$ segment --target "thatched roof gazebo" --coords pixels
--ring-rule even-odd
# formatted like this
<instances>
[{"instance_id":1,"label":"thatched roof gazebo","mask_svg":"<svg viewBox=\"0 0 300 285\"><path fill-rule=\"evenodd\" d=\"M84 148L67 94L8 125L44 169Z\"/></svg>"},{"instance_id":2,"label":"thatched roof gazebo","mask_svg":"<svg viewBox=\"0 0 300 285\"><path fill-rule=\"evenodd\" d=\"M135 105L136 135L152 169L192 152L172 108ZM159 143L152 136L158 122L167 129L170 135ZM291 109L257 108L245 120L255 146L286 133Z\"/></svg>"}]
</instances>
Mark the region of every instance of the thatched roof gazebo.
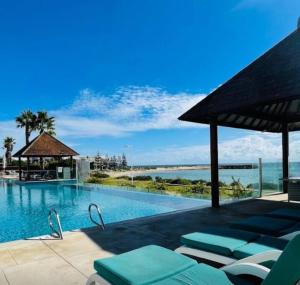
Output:
<instances>
[{"instance_id":1,"label":"thatched roof gazebo","mask_svg":"<svg viewBox=\"0 0 300 285\"><path fill-rule=\"evenodd\" d=\"M218 138L217 127L222 126L267 132L278 133L282 133L283 187L284 192L287 192L287 180L289 176L288 161L289 152L288 148L289 140L288 132L300 130L300 27L298 23L298 29L292 33L236 75L189 110L179 118L180 120L206 124L210 125L211 162L212 206L219 207L219 185L218 162Z\"/></svg>"},{"instance_id":2,"label":"thatched roof gazebo","mask_svg":"<svg viewBox=\"0 0 300 285\"><path fill-rule=\"evenodd\" d=\"M57 158L70 157L72 165L73 156L79 155L78 153L54 137L45 132L39 135L28 144L15 153L12 157L17 157L19 160L19 178L21 181L21 158L31 158L52 157Z\"/></svg>"}]
</instances>

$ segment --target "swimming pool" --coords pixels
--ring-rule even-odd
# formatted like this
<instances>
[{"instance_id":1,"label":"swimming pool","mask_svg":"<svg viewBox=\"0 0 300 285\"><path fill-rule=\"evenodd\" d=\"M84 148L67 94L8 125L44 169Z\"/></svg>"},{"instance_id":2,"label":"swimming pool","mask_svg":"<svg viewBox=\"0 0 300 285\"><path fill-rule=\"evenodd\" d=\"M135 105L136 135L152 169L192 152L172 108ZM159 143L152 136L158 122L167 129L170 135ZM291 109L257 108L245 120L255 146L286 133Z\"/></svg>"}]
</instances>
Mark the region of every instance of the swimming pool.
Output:
<instances>
[{"instance_id":1,"label":"swimming pool","mask_svg":"<svg viewBox=\"0 0 300 285\"><path fill-rule=\"evenodd\" d=\"M15 240L39 236L49 234L50 232L47 222L48 213L51 208L55 208L60 216L63 231L71 230L94 226L89 219L88 212L88 207L90 203L95 203L99 205L103 214L104 223L110 223L176 211L209 205L209 201L205 200L186 198L124 190L119 188L114 188L91 186L83 186L49 183L33 183L21 185L11 181L0 181L0 242Z\"/></svg>"}]
</instances>

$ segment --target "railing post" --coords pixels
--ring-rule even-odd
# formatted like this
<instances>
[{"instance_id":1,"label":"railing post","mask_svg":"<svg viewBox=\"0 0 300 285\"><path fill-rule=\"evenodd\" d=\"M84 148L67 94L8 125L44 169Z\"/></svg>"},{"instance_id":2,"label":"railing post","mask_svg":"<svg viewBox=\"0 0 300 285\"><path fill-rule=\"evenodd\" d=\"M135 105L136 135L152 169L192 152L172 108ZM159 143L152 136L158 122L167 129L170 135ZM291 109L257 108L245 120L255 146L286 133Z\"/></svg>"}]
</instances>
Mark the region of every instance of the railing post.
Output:
<instances>
[{"instance_id":1,"label":"railing post","mask_svg":"<svg viewBox=\"0 0 300 285\"><path fill-rule=\"evenodd\" d=\"M219 178L218 157L218 131L217 124L214 122L210 124L210 147L211 167L211 191L212 207L217 208L219 207Z\"/></svg>"},{"instance_id":2,"label":"railing post","mask_svg":"<svg viewBox=\"0 0 300 285\"><path fill-rule=\"evenodd\" d=\"M258 162L259 172L259 197L262 197L263 185L262 169L262 158L259 158L259 164Z\"/></svg>"}]
</instances>

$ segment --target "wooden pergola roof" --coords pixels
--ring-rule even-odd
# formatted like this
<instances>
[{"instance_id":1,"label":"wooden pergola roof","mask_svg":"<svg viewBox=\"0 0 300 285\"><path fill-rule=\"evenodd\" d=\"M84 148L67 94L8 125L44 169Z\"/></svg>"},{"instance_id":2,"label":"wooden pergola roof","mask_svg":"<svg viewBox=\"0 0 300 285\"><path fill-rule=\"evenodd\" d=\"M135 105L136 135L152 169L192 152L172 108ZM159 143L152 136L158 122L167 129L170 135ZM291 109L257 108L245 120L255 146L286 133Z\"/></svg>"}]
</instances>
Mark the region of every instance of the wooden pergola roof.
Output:
<instances>
[{"instance_id":1,"label":"wooden pergola roof","mask_svg":"<svg viewBox=\"0 0 300 285\"><path fill-rule=\"evenodd\" d=\"M281 132L283 129L283 122L288 123L288 131L295 131L300 130L300 29L298 29L268 51L196 105L189 110L179 118L181 120L200 123L209 124L214 121L219 125L237 128L271 132Z\"/></svg>"},{"instance_id":2,"label":"wooden pergola roof","mask_svg":"<svg viewBox=\"0 0 300 285\"><path fill-rule=\"evenodd\" d=\"M222 126L268 132L282 133L282 166L283 190L286 194L288 190L289 167L288 163L289 149L289 131L295 131L300 130L300 22L299 20L297 30L292 33L252 63L181 116L178 118L181 120L199 123L210 124L210 145L211 167L211 183L212 207L219 207L219 181L218 158L218 126Z\"/></svg>"},{"instance_id":3,"label":"wooden pergola roof","mask_svg":"<svg viewBox=\"0 0 300 285\"><path fill-rule=\"evenodd\" d=\"M12 156L16 157L61 157L74 156L79 155L78 153L57 139L45 132L44 132L38 136L34 139L27 145L22 148Z\"/></svg>"}]
</instances>

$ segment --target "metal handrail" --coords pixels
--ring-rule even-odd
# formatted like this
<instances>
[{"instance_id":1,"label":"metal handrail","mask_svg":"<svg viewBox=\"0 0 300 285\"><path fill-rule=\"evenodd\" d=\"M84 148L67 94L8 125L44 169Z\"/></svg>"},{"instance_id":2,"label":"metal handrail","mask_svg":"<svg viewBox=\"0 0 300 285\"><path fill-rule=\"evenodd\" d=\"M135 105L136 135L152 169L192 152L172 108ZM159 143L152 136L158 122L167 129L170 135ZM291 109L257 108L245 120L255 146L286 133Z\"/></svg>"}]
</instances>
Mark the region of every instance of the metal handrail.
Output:
<instances>
[{"instance_id":1,"label":"metal handrail","mask_svg":"<svg viewBox=\"0 0 300 285\"><path fill-rule=\"evenodd\" d=\"M104 230L105 228L104 222L102 216L101 212L97 204L93 203L91 203L88 208L90 220L95 224ZM97 211L101 224L95 221L92 216L91 211L93 207L95 207Z\"/></svg>"},{"instance_id":2,"label":"metal handrail","mask_svg":"<svg viewBox=\"0 0 300 285\"><path fill-rule=\"evenodd\" d=\"M56 235L57 238L63 240L63 236L61 224L59 216L57 212L53 207L49 212L48 217L48 224L53 234ZM56 219L56 222L58 226L58 230L55 229L53 225L52 219L53 213Z\"/></svg>"}]
</instances>

